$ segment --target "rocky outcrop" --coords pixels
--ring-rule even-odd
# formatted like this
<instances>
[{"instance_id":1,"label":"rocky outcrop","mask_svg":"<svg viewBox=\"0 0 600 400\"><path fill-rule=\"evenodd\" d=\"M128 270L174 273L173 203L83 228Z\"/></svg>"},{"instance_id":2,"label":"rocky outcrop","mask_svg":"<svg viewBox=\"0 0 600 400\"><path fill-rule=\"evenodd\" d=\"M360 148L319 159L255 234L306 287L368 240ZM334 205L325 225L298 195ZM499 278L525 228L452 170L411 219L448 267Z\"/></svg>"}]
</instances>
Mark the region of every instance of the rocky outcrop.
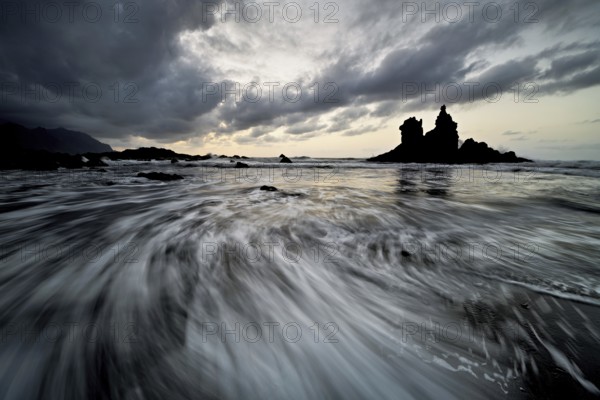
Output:
<instances>
[{"instance_id":1,"label":"rocky outcrop","mask_svg":"<svg viewBox=\"0 0 600 400\"><path fill-rule=\"evenodd\" d=\"M531 161L526 159L517 157L515 153L511 151L503 153L499 152L499 151L489 147L485 142L478 142L471 139L467 139L460 148L458 154L458 159L465 163L507 163L526 162Z\"/></svg>"},{"instance_id":2,"label":"rocky outcrop","mask_svg":"<svg viewBox=\"0 0 600 400\"><path fill-rule=\"evenodd\" d=\"M175 174L168 174L159 172L155 172L145 173L141 172L137 174L137 177L143 177L151 180L166 181L172 181L184 179L183 176Z\"/></svg>"},{"instance_id":3,"label":"rocky outcrop","mask_svg":"<svg viewBox=\"0 0 600 400\"><path fill-rule=\"evenodd\" d=\"M455 160L458 147L459 138L457 130L457 123L453 121L452 117L447 113L445 105L443 105L437 118L434 129L428 132L425 136L425 155L427 159L434 160L433 162L451 162Z\"/></svg>"},{"instance_id":4,"label":"rocky outcrop","mask_svg":"<svg viewBox=\"0 0 600 400\"><path fill-rule=\"evenodd\" d=\"M289 158L282 154L280 156L280 163L292 163L292 162Z\"/></svg>"},{"instance_id":5,"label":"rocky outcrop","mask_svg":"<svg viewBox=\"0 0 600 400\"><path fill-rule=\"evenodd\" d=\"M213 157L209 154L203 156L199 155L178 154L171 150L153 147L149 148L129 149L119 152L114 151L103 153L85 153L81 155L74 155L63 153L57 153L41 150L33 150L21 148L13 143L9 143L6 147L0 147L0 170L14 169L35 170L55 170L59 168L69 168L73 169L86 167L90 168L108 166L103 160L136 160L140 161L161 160L169 160L173 163L177 163L181 158L187 161L195 161L211 159Z\"/></svg>"},{"instance_id":6,"label":"rocky outcrop","mask_svg":"<svg viewBox=\"0 0 600 400\"><path fill-rule=\"evenodd\" d=\"M8 122L0 125L0 170L14 169L35 170L55 170L59 168L66 168L73 169L87 167L107 166L101 159L100 151L112 151L111 147L100 142L88 135L80 132L70 131L62 128L54 129L37 128L29 129L20 125ZM81 156L81 152L88 156Z\"/></svg>"},{"instance_id":7,"label":"rocky outcrop","mask_svg":"<svg viewBox=\"0 0 600 400\"><path fill-rule=\"evenodd\" d=\"M501 153L491 148L484 142L480 143L468 138L459 149L459 137L457 129L457 124L447 112L444 104L436 120L435 128L423 135L422 120L417 120L414 116L408 119L400 126L401 136L401 144L391 151L370 159L367 161L386 162L448 163L505 163L526 162L531 160L517 157L514 152Z\"/></svg>"},{"instance_id":8,"label":"rocky outcrop","mask_svg":"<svg viewBox=\"0 0 600 400\"><path fill-rule=\"evenodd\" d=\"M187 161L197 161L211 159L212 155L208 154L203 156L199 155L192 155L177 153L168 149L151 147L147 148L142 147L137 149L128 149L118 152L103 153L102 156L106 157L113 160L137 160L141 161L148 160L164 160L183 159Z\"/></svg>"},{"instance_id":9,"label":"rocky outcrop","mask_svg":"<svg viewBox=\"0 0 600 400\"><path fill-rule=\"evenodd\" d=\"M237 162L234 168L249 168L249 165L241 162Z\"/></svg>"},{"instance_id":10,"label":"rocky outcrop","mask_svg":"<svg viewBox=\"0 0 600 400\"><path fill-rule=\"evenodd\" d=\"M45 151L14 150L9 152L0 151L0 170L20 169L25 170L44 170L49 171L61 168L74 169L103 167L108 165L99 158L90 158L79 155L73 155L62 153L52 153Z\"/></svg>"}]
</instances>

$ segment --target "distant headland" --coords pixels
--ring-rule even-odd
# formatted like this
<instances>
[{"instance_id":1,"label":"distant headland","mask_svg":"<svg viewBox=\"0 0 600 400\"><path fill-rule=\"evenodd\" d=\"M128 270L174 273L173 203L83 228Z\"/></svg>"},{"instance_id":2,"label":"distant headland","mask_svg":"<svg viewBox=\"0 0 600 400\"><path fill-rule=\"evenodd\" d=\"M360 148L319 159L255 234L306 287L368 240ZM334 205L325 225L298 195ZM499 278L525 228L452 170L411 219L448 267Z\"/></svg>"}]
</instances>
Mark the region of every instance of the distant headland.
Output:
<instances>
[{"instance_id":1,"label":"distant headland","mask_svg":"<svg viewBox=\"0 0 600 400\"><path fill-rule=\"evenodd\" d=\"M152 147L144 147L136 149L126 149L122 151L114 151L109 145L102 143L85 133L62 128L48 129L40 127L30 129L18 124L0 121L0 140L2 144L0 148L0 170L20 169L25 170L56 170L60 168L74 169L87 168L94 168L101 170L108 165L106 161L128 160L145 161L158 160L169 161L173 164L177 164L181 161L190 162L208 160L215 158L222 159L229 159L230 163L234 163L238 160L246 160L250 157L235 155L230 157L225 155L216 156L211 154L201 155L192 155L181 153L168 149ZM164 174L154 173L147 174L141 173L140 177L158 180L168 180L181 179L178 175L168 176ZM281 153L279 163L289 164L293 162ZM239 161L231 167L248 169L249 165ZM181 167L196 166L192 164L182 164Z\"/></svg>"},{"instance_id":2,"label":"distant headland","mask_svg":"<svg viewBox=\"0 0 600 400\"><path fill-rule=\"evenodd\" d=\"M388 152L369 159L367 161L406 163L447 163L451 164L470 163L508 163L531 162L527 159L518 157L511 151L504 153L489 147L485 142L478 142L472 139L468 139L459 147L459 138L457 130L457 124L446 111L447 106L443 105L437 118L434 129L423 135L422 119L418 120L414 117L405 120L399 128L401 132L401 144L394 149Z\"/></svg>"}]
</instances>

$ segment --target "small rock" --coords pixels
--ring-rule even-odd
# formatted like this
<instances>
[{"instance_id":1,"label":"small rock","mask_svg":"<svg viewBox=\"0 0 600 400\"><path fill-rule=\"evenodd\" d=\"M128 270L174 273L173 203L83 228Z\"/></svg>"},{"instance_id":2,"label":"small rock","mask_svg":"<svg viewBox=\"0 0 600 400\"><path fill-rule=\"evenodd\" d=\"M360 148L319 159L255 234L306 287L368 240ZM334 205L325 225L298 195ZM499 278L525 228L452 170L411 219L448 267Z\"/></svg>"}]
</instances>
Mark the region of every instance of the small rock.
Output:
<instances>
[{"instance_id":1,"label":"small rock","mask_svg":"<svg viewBox=\"0 0 600 400\"><path fill-rule=\"evenodd\" d=\"M158 172L156 172L144 173L141 172L137 174L137 177L143 177L152 180L167 181L171 181L184 179L183 176L175 174L169 174Z\"/></svg>"},{"instance_id":2,"label":"small rock","mask_svg":"<svg viewBox=\"0 0 600 400\"><path fill-rule=\"evenodd\" d=\"M274 191L278 191L278 189L276 187L264 185L260 187L261 192L262 191L268 191L272 192Z\"/></svg>"},{"instance_id":3,"label":"small rock","mask_svg":"<svg viewBox=\"0 0 600 400\"><path fill-rule=\"evenodd\" d=\"M410 257L411 255L411 253L407 252L409 251L403 250L402 249L401 254L404 257Z\"/></svg>"},{"instance_id":4,"label":"small rock","mask_svg":"<svg viewBox=\"0 0 600 400\"><path fill-rule=\"evenodd\" d=\"M179 162L179 160L175 159L171 159L171 164L174 164Z\"/></svg>"},{"instance_id":5,"label":"small rock","mask_svg":"<svg viewBox=\"0 0 600 400\"><path fill-rule=\"evenodd\" d=\"M528 302L523 302L525 303L521 303L521 307L525 309L529 309L530 307Z\"/></svg>"},{"instance_id":6,"label":"small rock","mask_svg":"<svg viewBox=\"0 0 600 400\"><path fill-rule=\"evenodd\" d=\"M235 166L235 168L249 168L249 165L241 162L237 162Z\"/></svg>"},{"instance_id":7,"label":"small rock","mask_svg":"<svg viewBox=\"0 0 600 400\"><path fill-rule=\"evenodd\" d=\"M90 157L85 163L85 165L91 168L100 167L104 167L109 165L97 157L94 158Z\"/></svg>"},{"instance_id":8,"label":"small rock","mask_svg":"<svg viewBox=\"0 0 600 400\"><path fill-rule=\"evenodd\" d=\"M280 161L280 163L292 163L292 161L288 158L284 156L283 156Z\"/></svg>"}]
</instances>

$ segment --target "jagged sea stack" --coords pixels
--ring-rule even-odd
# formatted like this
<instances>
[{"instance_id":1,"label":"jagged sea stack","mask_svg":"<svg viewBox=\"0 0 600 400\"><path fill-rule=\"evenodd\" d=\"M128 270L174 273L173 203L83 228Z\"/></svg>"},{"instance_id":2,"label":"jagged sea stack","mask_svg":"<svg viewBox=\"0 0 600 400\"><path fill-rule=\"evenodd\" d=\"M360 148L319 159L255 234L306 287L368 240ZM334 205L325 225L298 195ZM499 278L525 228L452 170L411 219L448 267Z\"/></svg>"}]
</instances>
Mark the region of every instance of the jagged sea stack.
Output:
<instances>
[{"instance_id":1,"label":"jagged sea stack","mask_svg":"<svg viewBox=\"0 0 600 400\"><path fill-rule=\"evenodd\" d=\"M531 160L517 157L514 152L501 153L491 148L484 142L480 143L468 138L459 150L459 137L457 129L458 125L446 111L447 106L443 105L436 120L435 128L423 135L422 120L418 120L414 117L406 119L400 127L401 135L401 144L391 151L372 158L367 161L386 162L395 162L442 163L505 163L526 162Z\"/></svg>"},{"instance_id":2,"label":"jagged sea stack","mask_svg":"<svg viewBox=\"0 0 600 400\"><path fill-rule=\"evenodd\" d=\"M425 161L434 162L453 162L456 158L456 154L458 151L458 144L459 138L457 130L458 125L446 111L446 106L443 105L437 118L434 129L428 132L425 136L425 149L426 153L424 159Z\"/></svg>"}]
</instances>

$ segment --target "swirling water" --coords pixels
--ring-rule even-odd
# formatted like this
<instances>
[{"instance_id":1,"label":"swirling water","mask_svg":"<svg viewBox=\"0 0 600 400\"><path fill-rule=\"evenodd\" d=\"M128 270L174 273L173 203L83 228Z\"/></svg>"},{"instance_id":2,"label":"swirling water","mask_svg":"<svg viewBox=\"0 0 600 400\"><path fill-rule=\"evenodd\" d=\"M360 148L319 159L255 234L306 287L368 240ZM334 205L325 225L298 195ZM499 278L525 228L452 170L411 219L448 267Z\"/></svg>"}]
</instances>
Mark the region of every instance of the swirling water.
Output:
<instances>
[{"instance_id":1,"label":"swirling water","mask_svg":"<svg viewBox=\"0 0 600 400\"><path fill-rule=\"evenodd\" d=\"M52 398L195 399L199 398L380 399L549 398L569 393L581 398L600 395L600 369L593 355L598 354L600 289L600 169L597 163L541 163L507 166L377 165L358 160L296 160L296 164L283 166L270 159L254 159L249 169L234 169L227 160L172 164L165 162L114 162L103 170L40 172L10 171L4 175L0 197L0 397L7 399ZM165 183L135 177L140 170L183 174L184 180ZM277 191L260 191L261 185L277 186Z\"/></svg>"}]
</instances>

